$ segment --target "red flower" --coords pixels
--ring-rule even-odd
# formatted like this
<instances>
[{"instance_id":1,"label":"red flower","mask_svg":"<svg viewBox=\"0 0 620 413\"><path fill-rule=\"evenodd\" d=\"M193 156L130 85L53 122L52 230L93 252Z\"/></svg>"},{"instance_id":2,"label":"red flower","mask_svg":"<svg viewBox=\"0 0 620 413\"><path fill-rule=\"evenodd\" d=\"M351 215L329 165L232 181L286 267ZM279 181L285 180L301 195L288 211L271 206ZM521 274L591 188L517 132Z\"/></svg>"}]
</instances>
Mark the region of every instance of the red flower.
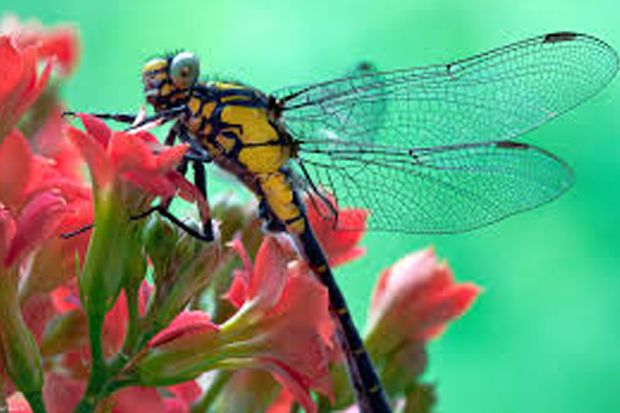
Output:
<instances>
[{"instance_id":1,"label":"red flower","mask_svg":"<svg viewBox=\"0 0 620 413\"><path fill-rule=\"evenodd\" d=\"M244 269L236 272L234 281L227 295L232 303L238 307L240 313L249 312L256 319L255 324L251 327L261 338L262 343L253 343L262 350L255 358L256 365L270 371L283 386L288 389L303 407L309 412L315 411L314 403L307 393L311 387L326 395L331 395L331 382L328 375L328 350L331 346L334 327L328 311L328 298L326 289L312 278L306 265L298 261L289 267L288 256L280 243L268 236L263 243L257 255L253 269L247 255L238 240L233 241L233 246L238 252L244 263Z\"/></svg>"},{"instance_id":2,"label":"red flower","mask_svg":"<svg viewBox=\"0 0 620 413\"><path fill-rule=\"evenodd\" d=\"M194 335L219 331L219 327L210 321L210 317L205 313L201 311L186 311L177 316L168 327L159 333L149 341L149 346L154 347L160 347L174 341L176 346L186 338L192 338Z\"/></svg>"},{"instance_id":3,"label":"red flower","mask_svg":"<svg viewBox=\"0 0 620 413\"><path fill-rule=\"evenodd\" d=\"M0 255L4 266L10 266L40 246L48 239L58 234L58 228L62 218L67 210L67 203L62 191L66 187L60 186L48 188L49 183L38 179L41 175L46 175L48 166L36 159L31 152L28 144L18 131L14 130L0 145L0 165L2 165L2 173L0 179L0 208L2 212L0 216Z\"/></svg>"},{"instance_id":4,"label":"red flower","mask_svg":"<svg viewBox=\"0 0 620 413\"><path fill-rule=\"evenodd\" d=\"M190 413L191 404L201 395L201 390L196 382L191 381L179 385L167 387L166 390L171 396L165 397L154 388L138 387L132 387L121 390L114 395L114 406L111 413Z\"/></svg>"},{"instance_id":5,"label":"red flower","mask_svg":"<svg viewBox=\"0 0 620 413\"><path fill-rule=\"evenodd\" d=\"M18 18L12 15L6 15L0 24L0 33L12 36L17 46L22 49L29 47L36 47L39 58L47 59L52 58L56 58L61 70L61 75L66 76L72 72L78 62L79 56L79 43L77 34L73 28L66 26L62 26L51 29L45 29L38 21L29 21L25 23L20 22Z\"/></svg>"},{"instance_id":6,"label":"red flower","mask_svg":"<svg viewBox=\"0 0 620 413\"><path fill-rule=\"evenodd\" d=\"M88 115L79 115L88 133L71 127L67 130L73 142L79 149L88 164L95 186L99 190L109 190L115 181L127 182L134 186L152 195L167 198L177 194L179 175L175 169L187 149L187 145L179 145L172 147L161 145L154 136L145 131L131 132L112 132L103 122L96 118Z\"/></svg>"},{"instance_id":7,"label":"red flower","mask_svg":"<svg viewBox=\"0 0 620 413\"><path fill-rule=\"evenodd\" d=\"M150 351L136 365L141 380L157 380L168 382L185 377L194 377L208 369L223 367L231 369L261 369L270 372L277 381L287 388L308 412L316 412L316 407L309 393L311 389L331 396L331 383L328 372L328 351L334 331L328 308L327 290L311 277L307 267L298 262L289 267L288 254L275 238L267 237L259 250L253 267L247 258L244 269L239 271L228 295L233 303L238 306L238 311L220 326L213 324L205 313L197 312L183 313L167 328L150 341ZM243 257L247 256L237 240L234 245Z\"/></svg>"},{"instance_id":8,"label":"red flower","mask_svg":"<svg viewBox=\"0 0 620 413\"><path fill-rule=\"evenodd\" d=\"M368 212L362 209L345 208L338 211L338 224L335 228L333 219L326 217L330 217L330 213L322 202L315 205L306 198L307 211L307 215L314 232L328 259L330 265L333 267L344 264L362 256L365 252L365 248L359 247L358 244L363 236L365 231ZM333 204L333 197L328 197L329 199Z\"/></svg>"},{"instance_id":9,"label":"red flower","mask_svg":"<svg viewBox=\"0 0 620 413\"><path fill-rule=\"evenodd\" d=\"M479 288L471 283L456 283L446 262L438 263L433 249L427 249L407 256L382 273L373 295L369 317L369 332L366 343L375 361L380 367L388 391L393 391L395 387L405 386L414 382L415 378L425 369L425 342L439 335L445 328L448 322L463 314L472 304L479 292Z\"/></svg>"},{"instance_id":10,"label":"red flower","mask_svg":"<svg viewBox=\"0 0 620 413\"><path fill-rule=\"evenodd\" d=\"M90 237L90 232L85 232L79 235L66 239L56 236L51 237L43 244L33 259L30 272L23 284L21 293L24 298L36 293L48 293L76 278L76 256L79 263L84 261ZM70 232L89 224L93 222L92 203L89 196L83 199L78 198L67 204L64 212L58 221L58 225L55 232L60 234Z\"/></svg>"},{"instance_id":11,"label":"red flower","mask_svg":"<svg viewBox=\"0 0 620 413\"><path fill-rule=\"evenodd\" d=\"M77 148L73 144L65 132L67 123L62 116L63 108L60 103L52 103L47 116L31 138L31 141L38 154L44 156L49 162L53 163L54 169L62 176L77 182L83 181L83 170L82 172L83 161Z\"/></svg>"},{"instance_id":12,"label":"red flower","mask_svg":"<svg viewBox=\"0 0 620 413\"><path fill-rule=\"evenodd\" d=\"M0 140L10 132L23 114L38 97L46 85L52 68L50 61L48 61L40 75L37 74L37 48L32 46L22 49L16 46L14 38L7 35L0 35L0 81Z\"/></svg>"}]
</instances>

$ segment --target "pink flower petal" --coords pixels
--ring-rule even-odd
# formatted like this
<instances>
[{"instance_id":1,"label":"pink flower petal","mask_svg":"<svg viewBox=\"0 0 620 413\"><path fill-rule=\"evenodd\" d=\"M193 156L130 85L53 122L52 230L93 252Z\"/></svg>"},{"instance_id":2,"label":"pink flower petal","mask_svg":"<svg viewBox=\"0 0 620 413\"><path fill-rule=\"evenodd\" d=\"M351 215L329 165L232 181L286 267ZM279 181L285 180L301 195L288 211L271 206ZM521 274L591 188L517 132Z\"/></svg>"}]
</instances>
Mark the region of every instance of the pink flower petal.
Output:
<instances>
[{"instance_id":1,"label":"pink flower petal","mask_svg":"<svg viewBox=\"0 0 620 413\"><path fill-rule=\"evenodd\" d=\"M67 132L71 140L80 151L83 157L86 161L89 167L95 185L101 188L109 186L113 180L114 174L114 168L106 153L103 145L90 135L84 133L79 130L72 127L68 127Z\"/></svg>"},{"instance_id":2,"label":"pink flower petal","mask_svg":"<svg viewBox=\"0 0 620 413\"><path fill-rule=\"evenodd\" d=\"M245 271L233 271L233 280L228 290L224 295L224 298L228 300L234 307L238 309L243 305L247 298L247 283L244 276Z\"/></svg>"},{"instance_id":3,"label":"pink flower petal","mask_svg":"<svg viewBox=\"0 0 620 413\"><path fill-rule=\"evenodd\" d=\"M2 168L2 173L0 173L0 202L12 208L17 209L22 201L22 196L28 184L30 177L33 156L29 145L21 133L16 129L14 129L0 144L0 164Z\"/></svg>"},{"instance_id":4,"label":"pink flower petal","mask_svg":"<svg viewBox=\"0 0 620 413\"><path fill-rule=\"evenodd\" d=\"M22 77L23 69L23 62L20 53L14 46L10 36L4 35L0 35L0 62L3 62L0 66L0 103L16 86Z\"/></svg>"},{"instance_id":5,"label":"pink flower petal","mask_svg":"<svg viewBox=\"0 0 620 413\"><path fill-rule=\"evenodd\" d=\"M458 285L453 286L445 291L429 299L425 306L420 309L417 319L423 337L428 340L439 335L445 328L447 323L463 314L473 303L480 292L480 288L472 283L463 283Z\"/></svg>"},{"instance_id":6,"label":"pink flower petal","mask_svg":"<svg viewBox=\"0 0 620 413\"><path fill-rule=\"evenodd\" d=\"M288 264L288 256L278 241L273 237L267 236L260 247L256 257L255 268L248 287L248 299L260 303L255 305L265 308L271 308L278 302L285 282L286 272Z\"/></svg>"},{"instance_id":7,"label":"pink flower petal","mask_svg":"<svg viewBox=\"0 0 620 413\"><path fill-rule=\"evenodd\" d=\"M110 158L120 172L124 172L137 170L156 171L156 157L152 152L150 146L143 141L130 134L122 132L114 132L108 148Z\"/></svg>"},{"instance_id":8,"label":"pink flower petal","mask_svg":"<svg viewBox=\"0 0 620 413\"><path fill-rule=\"evenodd\" d=\"M190 413L190 406L185 402L181 400L174 398L168 398L164 400L164 409L165 413Z\"/></svg>"},{"instance_id":9,"label":"pink flower petal","mask_svg":"<svg viewBox=\"0 0 620 413\"><path fill-rule=\"evenodd\" d=\"M178 165L183 158L189 147L188 144L175 145L177 146L169 147L163 146L163 148L157 157L157 169L161 171L168 171L175 170Z\"/></svg>"},{"instance_id":10,"label":"pink flower petal","mask_svg":"<svg viewBox=\"0 0 620 413\"><path fill-rule=\"evenodd\" d=\"M79 58L79 45L77 33L71 27L58 27L42 35L38 50L40 57L52 57L56 58L60 66L62 75L65 76L69 75L75 67Z\"/></svg>"},{"instance_id":11,"label":"pink flower petal","mask_svg":"<svg viewBox=\"0 0 620 413\"><path fill-rule=\"evenodd\" d=\"M16 106L16 110L17 116L21 116L38 98L46 87L52 71L53 66L51 60L47 60L39 77L36 76L36 64L33 63L31 67L33 68L31 80L33 82L22 96L19 102ZM32 55L24 55L35 61L37 57L35 53L30 54ZM30 63L26 63L29 67Z\"/></svg>"},{"instance_id":12,"label":"pink flower petal","mask_svg":"<svg viewBox=\"0 0 620 413\"><path fill-rule=\"evenodd\" d=\"M166 413L165 407L161 396L155 388L137 387L130 387L121 390L114 394L114 398L115 402L111 413Z\"/></svg>"},{"instance_id":13,"label":"pink flower petal","mask_svg":"<svg viewBox=\"0 0 620 413\"><path fill-rule=\"evenodd\" d=\"M78 116L87 132L98 142L100 143L103 148L107 148L109 142L112 135L112 132L105 122L98 118L94 116L83 113L77 113L77 117Z\"/></svg>"},{"instance_id":14,"label":"pink flower petal","mask_svg":"<svg viewBox=\"0 0 620 413\"><path fill-rule=\"evenodd\" d=\"M112 355L120 350L125 337L127 320L128 320L128 312L125 291L121 291L113 307L106 313L103 330L103 336L104 350L107 355Z\"/></svg>"},{"instance_id":15,"label":"pink flower petal","mask_svg":"<svg viewBox=\"0 0 620 413\"><path fill-rule=\"evenodd\" d=\"M308 218L315 234L326 255L331 266L335 266L344 264L363 255L366 250L357 246L364 234L368 215L367 211L360 209L343 208L338 211L338 227L335 228L331 213L323 203L313 203L306 200ZM329 200L334 204L334 197L328 196Z\"/></svg>"},{"instance_id":16,"label":"pink flower petal","mask_svg":"<svg viewBox=\"0 0 620 413\"><path fill-rule=\"evenodd\" d=\"M86 387L86 382L74 379L58 373L49 373L46 377L44 389L44 398L48 413L64 413L71 412L76 407L82 396Z\"/></svg>"},{"instance_id":17,"label":"pink flower petal","mask_svg":"<svg viewBox=\"0 0 620 413\"><path fill-rule=\"evenodd\" d=\"M408 255L382 273L373 296L369 320L369 332L366 342L367 346L380 366L384 366L383 376L388 383L397 388L407 381L415 380L423 371L426 365L426 353L425 348L427 341L439 335L446 327L448 323L463 314L471 305L479 293L479 288L471 283L457 283L446 263L440 262L431 248Z\"/></svg>"},{"instance_id":18,"label":"pink flower petal","mask_svg":"<svg viewBox=\"0 0 620 413\"><path fill-rule=\"evenodd\" d=\"M186 311L177 316L166 329L163 330L150 340L149 346L154 347L163 345L175 340L181 339L193 335L211 331L214 332L219 331L219 327L210 321L210 318L207 313L200 311Z\"/></svg>"},{"instance_id":19,"label":"pink flower petal","mask_svg":"<svg viewBox=\"0 0 620 413\"><path fill-rule=\"evenodd\" d=\"M61 314L74 310L81 309L81 305L76 286L72 288L68 286L60 286L51 292L50 295L55 311Z\"/></svg>"},{"instance_id":20,"label":"pink flower petal","mask_svg":"<svg viewBox=\"0 0 620 413\"><path fill-rule=\"evenodd\" d=\"M173 394L177 398L189 404L197 400L201 396L202 392L201 388L196 381L191 381L172 386L167 387L166 390Z\"/></svg>"},{"instance_id":21,"label":"pink flower petal","mask_svg":"<svg viewBox=\"0 0 620 413\"><path fill-rule=\"evenodd\" d=\"M32 413L29 403L27 401L21 393L16 393L7 399L8 410L7 411L11 413ZM56 413L51 411L50 411L50 413Z\"/></svg>"},{"instance_id":22,"label":"pink flower petal","mask_svg":"<svg viewBox=\"0 0 620 413\"><path fill-rule=\"evenodd\" d=\"M23 209L17 220L16 234L10 249L4 261L5 266L9 266L16 262L18 259L31 252L47 239L55 234L60 222L62 216L66 210L66 201L58 194L50 191L41 193L34 197Z\"/></svg>"},{"instance_id":23,"label":"pink flower petal","mask_svg":"<svg viewBox=\"0 0 620 413\"><path fill-rule=\"evenodd\" d=\"M177 189L175 185L163 176L156 175L151 172L138 169L134 169L121 175L126 181L130 182L139 188L140 188L146 192L166 199L175 195Z\"/></svg>"},{"instance_id":24,"label":"pink flower petal","mask_svg":"<svg viewBox=\"0 0 620 413\"><path fill-rule=\"evenodd\" d=\"M46 294L36 294L28 299L26 303L22 304L21 308L23 317L26 324L37 341L39 342L46 328L48 323L56 313L51 297Z\"/></svg>"},{"instance_id":25,"label":"pink flower petal","mask_svg":"<svg viewBox=\"0 0 620 413\"><path fill-rule=\"evenodd\" d=\"M270 360L261 362L259 360L259 365L263 364L263 367L271 372L276 380L288 391L307 413L315 413L318 411L313 399L310 395L309 390L303 379L297 373L297 372L284 364L276 360Z\"/></svg>"}]
</instances>

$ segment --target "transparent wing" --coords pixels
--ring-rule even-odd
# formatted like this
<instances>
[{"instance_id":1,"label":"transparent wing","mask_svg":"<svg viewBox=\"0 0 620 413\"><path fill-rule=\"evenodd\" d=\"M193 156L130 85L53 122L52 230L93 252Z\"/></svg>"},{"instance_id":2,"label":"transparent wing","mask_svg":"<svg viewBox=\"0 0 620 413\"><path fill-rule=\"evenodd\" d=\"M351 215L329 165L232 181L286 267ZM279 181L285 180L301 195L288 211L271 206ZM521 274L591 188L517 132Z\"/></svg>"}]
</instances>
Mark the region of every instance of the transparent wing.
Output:
<instances>
[{"instance_id":1,"label":"transparent wing","mask_svg":"<svg viewBox=\"0 0 620 413\"><path fill-rule=\"evenodd\" d=\"M302 144L299 160L300 169L298 173L310 182L305 188L311 193L313 188L323 191L322 203L310 202L308 206L318 208L322 216L329 217L328 211L344 207L357 207L370 211L368 227L375 230L420 233L442 233L466 231L492 223L515 213L536 207L557 197L571 186L573 178L570 168L555 156L541 149L526 144L504 141L412 149L408 150L375 145L334 141ZM332 216L337 227L350 230L361 229L348 226L350 222L342 222ZM329 199L325 194L333 194L334 200L331 208L324 208Z\"/></svg>"},{"instance_id":2,"label":"transparent wing","mask_svg":"<svg viewBox=\"0 0 620 413\"><path fill-rule=\"evenodd\" d=\"M618 56L612 48L600 40L587 35L563 32L544 35L512 44L466 59L447 64L385 72L372 72L309 86L282 90L275 93L282 107L282 116L286 126L295 137L303 141L337 138L353 142L370 142L399 147L449 145L472 142L487 142L511 139L532 129L578 104L598 91L612 79L618 67Z\"/></svg>"}]
</instances>

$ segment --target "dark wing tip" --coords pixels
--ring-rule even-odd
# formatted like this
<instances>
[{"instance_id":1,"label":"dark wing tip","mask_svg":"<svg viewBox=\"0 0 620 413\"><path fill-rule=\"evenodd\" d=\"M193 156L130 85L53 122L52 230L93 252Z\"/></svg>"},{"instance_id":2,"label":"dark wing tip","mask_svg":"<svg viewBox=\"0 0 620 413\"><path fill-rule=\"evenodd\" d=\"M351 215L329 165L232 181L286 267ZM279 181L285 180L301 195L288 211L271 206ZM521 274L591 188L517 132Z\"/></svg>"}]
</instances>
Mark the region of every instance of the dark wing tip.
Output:
<instances>
[{"instance_id":1,"label":"dark wing tip","mask_svg":"<svg viewBox=\"0 0 620 413\"><path fill-rule=\"evenodd\" d=\"M521 149L523 150L528 149L531 147L529 145L521 142L510 141L506 140L507 141L501 141L495 142L495 146L499 148L514 149Z\"/></svg>"},{"instance_id":2,"label":"dark wing tip","mask_svg":"<svg viewBox=\"0 0 620 413\"><path fill-rule=\"evenodd\" d=\"M553 43L569 41L573 41L578 35L577 33L564 31L565 32L557 32L548 34L544 36L543 43Z\"/></svg>"}]
</instances>

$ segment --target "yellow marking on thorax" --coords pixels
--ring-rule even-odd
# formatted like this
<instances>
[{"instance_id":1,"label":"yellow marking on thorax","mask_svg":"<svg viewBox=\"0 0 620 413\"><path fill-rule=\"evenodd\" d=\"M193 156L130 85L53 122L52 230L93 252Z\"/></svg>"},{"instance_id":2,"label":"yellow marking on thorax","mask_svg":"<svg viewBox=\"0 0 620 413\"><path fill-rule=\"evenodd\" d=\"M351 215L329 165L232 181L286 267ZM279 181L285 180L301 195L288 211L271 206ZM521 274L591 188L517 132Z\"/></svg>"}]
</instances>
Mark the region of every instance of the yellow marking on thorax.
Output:
<instances>
[{"instance_id":1,"label":"yellow marking on thorax","mask_svg":"<svg viewBox=\"0 0 620 413\"><path fill-rule=\"evenodd\" d=\"M257 173L275 173L290 159L290 148L282 145L274 144L279 138L278 133L270 123L266 111L262 108L251 108L232 105L224 108L221 117L223 122L234 125L241 125L243 133L238 136L242 144L242 148L237 159L252 172Z\"/></svg>"},{"instance_id":2,"label":"yellow marking on thorax","mask_svg":"<svg viewBox=\"0 0 620 413\"><path fill-rule=\"evenodd\" d=\"M270 123L266 110L262 108L252 108L232 105L224 108L222 112L222 121L234 125L241 125L244 131L243 136L240 137L244 143L261 143L276 140L278 136L277 132Z\"/></svg>"},{"instance_id":3,"label":"yellow marking on thorax","mask_svg":"<svg viewBox=\"0 0 620 413\"><path fill-rule=\"evenodd\" d=\"M232 83L224 82L214 82L213 85L214 85L219 89L228 89L239 88L240 86L241 85Z\"/></svg>"},{"instance_id":4,"label":"yellow marking on thorax","mask_svg":"<svg viewBox=\"0 0 620 413\"><path fill-rule=\"evenodd\" d=\"M203 118L208 120L216 106L216 102L210 102L202 105L202 101L196 97L191 97L188 102L187 105L190 111L191 115L188 120L187 123L188 128L194 133L210 134L211 129L211 125L207 122L203 130L199 130ZM202 111L200 108L202 106Z\"/></svg>"},{"instance_id":5,"label":"yellow marking on thorax","mask_svg":"<svg viewBox=\"0 0 620 413\"><path fill-rule=\"evenodd\" d=\"M191 97L187 105L193 115L197 114L200 108L201 104L201 100L195 97Z\"/></svg>"},{"instance_id":6,"label":"yellow marking on thorax","mask_svg":"<svg viewBox=\"0 0 620 413\"><path fill-rule=\"evenodd\" d=\"M205 139L201 139L201 145L206 149L210 156L214 158L214 159L219 157L218 156L222 155L221 151L213 144Z\"/></svg>"},{"instance_id":7,"label":"yellow marking on thorax","mask_svg":"<svg viewBox=\"0 0 620 413\"><path fill-rule=\"evenodd\" d=\"M216 102L211 102L207 103L203 106L202 115L203 116L208 119L212 116L211 115L216 107Z\"/></svg>"},{"instance_id":8,"label":"yellow marking on thorax","mask_svg":"<svg viewBox=\"0 0 620 413\"><path fill-rule=\"evenodd\" d=\"M241 102L245 101L249 101L253 99L252 98L248 96L240 95L230 95L228 96L224 96L220 98L222 102L227 103L233 101Z\"/></svg>"},{"instance_id":9,"label":"yellow marking on thorax","mask_svg":"<svg viewBox=\"0 0 620 413\"><path fill-rule=\"evenodd\" d=\"M234 148L235 144L236 143L234 139L227 137L223 135L217 135L216 140L221 147L222 145L222 147L226 153L229 153Z\"/></svg>"},{"instance_id":10,"label":"yellow marking on thorax","mask_svg":"<svg viewBox=\"0 0 620 413\"><path fill-rule=\"evenodd\" d=\"M174 89L173 85L168 83L167 83L163 85L160 90L160 95L162 96L166 96L171 94Z\"/></svg>"}]
</instances>

